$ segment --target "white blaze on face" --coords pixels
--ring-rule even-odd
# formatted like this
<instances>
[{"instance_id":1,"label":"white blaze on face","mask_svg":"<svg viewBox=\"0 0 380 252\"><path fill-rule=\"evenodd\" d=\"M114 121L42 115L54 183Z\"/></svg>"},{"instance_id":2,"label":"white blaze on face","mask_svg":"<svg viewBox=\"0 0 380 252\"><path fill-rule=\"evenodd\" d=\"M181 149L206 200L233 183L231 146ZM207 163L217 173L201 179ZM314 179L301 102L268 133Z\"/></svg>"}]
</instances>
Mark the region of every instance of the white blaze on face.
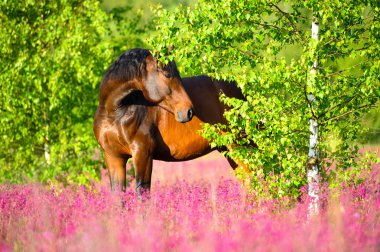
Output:
<instances>
[{"instance_id":1,"label":"white blaze on face","mask_svg":"<svg viewBox=\"0 0 380 252\"><path fill-rule=\"evenodd\" d=\"M147 77L145 86L147 93L149 99L155 102L158 102L162 100L163 98L158 86L158 74L156 73L150 73Z\"/></svg>"},{"instance_id":2,"label":"white blaze on face","mask_svg":"<svg viewBox=\"0 0 380 252\"><path fill-rule=\"evenodd\" d=\"M153 102L157 103L163 100L170 92L170 90L168 82L169 81L164 75L159 73L158 67L156 62L151 55L146 58L146 67L147 75L145 81L145 88L144 86L145 91L144 95L147 95L146 99L147 99Z\"/></svg>"}]
</instances>

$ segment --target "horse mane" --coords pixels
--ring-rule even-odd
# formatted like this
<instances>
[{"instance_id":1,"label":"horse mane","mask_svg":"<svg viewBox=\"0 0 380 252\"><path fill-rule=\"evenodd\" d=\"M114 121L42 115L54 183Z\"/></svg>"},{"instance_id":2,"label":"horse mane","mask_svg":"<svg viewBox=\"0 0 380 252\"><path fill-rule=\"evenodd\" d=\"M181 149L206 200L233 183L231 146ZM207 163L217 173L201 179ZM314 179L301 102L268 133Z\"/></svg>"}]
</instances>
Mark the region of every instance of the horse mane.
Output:
<instances>
[{"instance_id":1,"label":"horse mane","mask_svg":"<svg viewBox=\"0 0 380 252\"><path fill-rule=\"evenodd\" d=\"M180 78L180 74L176 64L175 61L171 61L167 64L165 65L161 65L160 63L160 68L165 71L171 76L169 77Z\"/></svg>"},{"instance_id":2,"label":"horse mane","mask_svg":"<svg viewBox=\"0 0 380 252\"><path fill-rule=\"evenodd\" d=\"M152 54L146 49L134 48L136 49L131 49L127 51L120 55L117 59L109 68L106 72L103 78L103 83L110 79L121 81L128 81L145 76L146 74L146 57Z\"/></svg>"},{"instance_id":3,"label":"horse mane","mask_svg":"<svg viewBox=\"0 0 380 252\"><path fill-rule=\"evenodd\" d=\"M145 98L141 90L136 90L127 95L120 101L119 105L120 107L124 107L132 105L140 105L148 107L149 106L155 106L155 104L151 102L146 99Z\"/></svg>"},{"instance_id":4,"label":"horse mane","mask_svg":"<svg viewBox=\"0 0 380 252\"><path fill-rule=\"evenodd\" d=\"M99 95L101 104L106 106L106 111L112 113L117 111L118 116L122 115L121 110L126 112L125 107L131 107L131 111L139 107L137 110L141 111L145 109L140 107L154 106L154 104L148 102L144 97L141 91L139 91L129 84L129 82L137 79L137 81L147 75L146 66L146 58L151 55L152 55L148 49L135 48L127 51L120 55L117 59L108 69L104 75L101 85ZM175 62L172 61L165 65L159 63L158 68L165 71L167 77L172 77L181 78Z\"/></svg>"},{"instance_id":5,"label":"horse mane","mask_svg":"<svg viewBox=\"0 0 380 252\"><path fill-rule=\"evenodd\" d=\"M121 106L129 96L128 95L136 89L129 83L136 79L141 79L141 77L146 76L146 59L151 53L147 49L135 48L127 51L120 55L114 63L113 62L104 75L100 88L99 97L100 104L106 107L107 112L111 112L121 108Z\"/></svg>"},{"instance_id":6,"label":"horse mane","mask_svg":"<svg viewBox=\"0 0 380 252\"><path fill-rule=\"evenodd\" d=\"M149 50L140 48L135 48L127 51L120 55L117 59L108 69L105 74L103 78L103 83L110 79L126 82L132 80L136 78L146 77L146 57L152 55ZM172 77L180 78L180 75L178 69L174 61L170 61L167 65L159 64L159 68L165 71Z\"/></svg>"},{"instance_id":7,"label":"horse mane","mask_svg":"<svg viewBox=\"0 0 380 252\"><path fill-rule=\"evenodd\" d=\"M155 105L144 98L142 91L137 90L127 95L119 102L118 107L116 111L115 118L118 119L124 118L124 120L133 121L136 125L136 126L140 125L145 118L147 114L148 110L148 107L153 106Z\"/></svg>"}]
</instances>

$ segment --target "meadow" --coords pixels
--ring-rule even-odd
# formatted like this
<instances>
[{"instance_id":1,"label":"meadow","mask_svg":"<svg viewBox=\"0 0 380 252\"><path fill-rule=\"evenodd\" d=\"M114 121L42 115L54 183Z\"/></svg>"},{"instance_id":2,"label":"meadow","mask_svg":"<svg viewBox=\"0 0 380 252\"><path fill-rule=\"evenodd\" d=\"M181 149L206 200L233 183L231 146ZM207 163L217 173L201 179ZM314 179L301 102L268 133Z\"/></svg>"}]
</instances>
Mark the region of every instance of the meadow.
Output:
<instances>
[{"instance_id":1,"label":"meadow","mask_svg":"<svg viewBox=\"0 0 380 252\"><path fill-rule=\"evenodd\" d=\"M370 170L357 159L358 143L378 143L380 122L380 74L380 10L378 0L360 1L255 1L232 0L220 1L155 0L135 1L105 0L102 4L96 0L67 0L49 1L0 1L1 30L0 117L0 251L295 251L380 251L380 164L373 164ZM105 165L98 154L92 126L102 76L122 52L135 47L148 48L162 63L173 60L177 62L182 76L208 75L217 80L235 81L243 91L245 100L222 99L230 109L224 114L229 126L203 124L202 136L211 141L211 147L236 146L228 151L230 156L249 164L251 182L246 189L230 170L225 160L217 156L181 163L154 162L152 194L142 201L137 198L133 180L125 193L111 193L108 177L104 168L99 182L100 166ZM299 196L299 187L306 184L305 165L309 155L310 118L319 126L318 145L311 147L320 153L319 159L337 164L335 172L328 162L321 162L320 167L331 184L321 186L319 215L308 216L307 188L303 187ZM311 28L319 26L318 39L311 38ZM164 9L157 6L148 11L149 3L163 3ZM275 198L265 197L266 192Z\"/></svg>"},{"instance_id":2,"label":"meadow","mask_svg":"<svg viewBox=\"0 0 380 252\"><path fill-rule=\"evenodd\" d=\"M133 182L126 193L120 194L110 192L107 176L89 189L84 187L49 188L37 184L15 185L0 185L0 251L191 251L378 251L380 247L380 209L379 172L380 164L374 165L370 175L360 186L352 187L342 184L340 188L335 190L324 190L320 215L308 218L308 201L306 197L302 197L295 202L283 200L259 200L245 190L229 171L225 160L217 158L208 158L191 162L177 163L155 162L154 182L150 198L143 201L138 200L134 191Z\"/></svg>"}]
</instances>

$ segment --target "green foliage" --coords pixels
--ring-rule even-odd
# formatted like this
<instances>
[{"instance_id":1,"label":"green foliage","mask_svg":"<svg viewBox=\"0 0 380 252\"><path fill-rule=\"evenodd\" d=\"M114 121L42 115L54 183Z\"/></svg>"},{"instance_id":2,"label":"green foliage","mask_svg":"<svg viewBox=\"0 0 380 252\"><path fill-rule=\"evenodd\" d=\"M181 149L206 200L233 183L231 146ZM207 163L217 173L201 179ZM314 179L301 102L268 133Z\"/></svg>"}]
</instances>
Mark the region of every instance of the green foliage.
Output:
<instances>
[{"instance_id":1,"label":"green foliage","mask_svg":"<svg viewBox=\"0 0 380 252\"><path fill-rule=\"evenodd\" d=\"M373 153L367 152L369 153L364 153L362 158L355 160L355 166L344 169L338 170L334 169L334 165L326 169L329 179L329 184L330 188L339 188L343 185L358 185L366 181L376 180L376 174L374 178L374 173L371 168L376 164L380 163L380 157L376 157L378 153L374 152Z\"/></svg>"},{"instance_id":2,"label":"green foliage","mask_svg":"<svg viewBox=\"0 0 380 252\"><path fill-rule=\"evenodd\" d=\"M275 197L289 195L295 197L299 194L297 189L306 183L305 169L309 142L309 119L313 117L318 120L320 137L318 147L320 155L319 165L325 178L330 179L325 170L332 161L336 162L338 172L358 165L356 161L358 148L355 143L365 130L361 123L362 117L369 109L378 106L380 94L379 84L380 78L380 9L378 1L265 1L232 0L220 1L211 1L199 0L193 7L179 8L172 13L158 8L157 35L149 41L156 51L163 53L173 44L175 49L169 56L163 57L163 61L175 58L186 75L208 74L217 79L236 81L246 97L247 101L239 101L221 96L221 100L233 108L225 114L230 126L218 125L205 125L203 135L212 141L215 146L230 144L235 147L227 155L248 165L252 171L249 175L252 190L264 193L263 183L267 184L271 194ZM317 19L320 25L319 42L311 40L311 23L313 18ZM317 107L310 107L306 95L312 91L316 97ZM314 60L318 60L317 75L309 74ZM256 143L258 148L251 147L251 143ZM256 127L262 124L266 127Z\"/></svg>"},{"instance_id":3,"label":"green foliage","mask_svg":"<svg viewBox=\"0 0 380 252\"><path fill-rule=\"evenodd\" d=\"M155 17L151 10L151 6L161 6L167 9L172 9L180 3L186 5L190 4L190 0L137 0L130 2L126 5L125 0L106 0L102 3L102 7L113 16L113 18L109 25L112 31L112 37L108 38L111 39L116 52L121 52L131 48L140 47L146 48L148 47L145 41L147 37L149 37L154 29L154 23L152 22Z\"/></svg>"},{"instance_id":4,"label":"green foliage","mask_svg":"<svg viewBox=\"0 0 380 252\"><path fill-rule=\"evenodd\" d=\"M109 20L108 27L110 28L111 34L107 38L103 39L111 44L112 44L113 48L116 53L115 58L122 52L127 50L131 48L140 47L146 47L143 40L146 34L152 29L152 26L148 24L144 24L143 20L144 12L132 6L127 5L125 6L122 5L117 7L110 9L106 11L113 17Z\"/></svg>"},{"instance_id":5,"label":"green foliage","mask_svg":"<svg viewBox=\"0 0 380 252\"><path fill-rule=\"evenodd\" d=\"M380 106L378 106L378 107L372 110L364 119L364 125L370 130L365 134L364 141L368 139L369 144L376 145L376 144L380 144Z\"/></svg>"},{"instance_id":6,"label":"green foliage","mask_svg":"<svg viewBox=\"0 0 380 252\"><path fill-rule=\"evenodd\" d=\"M98 176L100 156L94 151L98 146L93 135L92 122L98 99L98 87L105 69L112 63L116 54L120 54L121 41L113 41L115 30L114 26L126 20L118 15L118 10L108 14L101 9L98 1L89 0L31 1L5 1L0 2L0 34L1 54L0 63L2 67L0 75L1 88L0 127L1 144L0 149L0 182L18 182L30 179L34 180L86 184ZM138 15L128 31L134 34ZM136 45L126 40L122 46Z\"/></svg>"},{"instance_id":7,"label":"green foliage","mask_svg":"<svg viewBox=\"0 0 380 252\"><path fill-rule=\"evenodd\" d=\"M149 20L152 18L152 14L153 14L150 9L150 6L155 5L161 5L165 8L168 9L172 9L178 5L180 4L187 5L191 4L194 1L186 0L136 0L132 1L129 1L128 5L132 7L135 11L138 10L143 10L144 14L143 20ZM125 6L126 1L124 0L104 0L102 3L103 8L107 9L111 9L120 7Z\"/></svg>"}]
</instances>

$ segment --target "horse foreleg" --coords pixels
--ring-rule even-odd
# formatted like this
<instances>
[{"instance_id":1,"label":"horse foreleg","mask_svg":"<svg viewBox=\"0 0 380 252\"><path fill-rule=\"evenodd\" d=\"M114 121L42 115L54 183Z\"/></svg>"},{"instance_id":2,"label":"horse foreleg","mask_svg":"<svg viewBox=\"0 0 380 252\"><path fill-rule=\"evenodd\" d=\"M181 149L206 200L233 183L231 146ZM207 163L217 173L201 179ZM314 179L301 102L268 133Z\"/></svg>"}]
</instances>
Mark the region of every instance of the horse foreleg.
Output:
<instances>
[{"instance_id":1,"label":"horse foreleg","mask_svg":"<svg viewBox=\"0 0 380 252\"><path fill-rule=\"evenodd\" d=\"M122 191L125 191L126 187L126 163L128 160L128 158L124 157L115 156L105 153L105 160L109 175L110 181L111 190L115 192L115 188Z\"/></svg>"},{"instance_id":2,"label":"horse foreleg","mask_svg":"<svg viewBox=\"0 0 380 252\"><path fill-rule=\"evenodd\" d=\"M141 199L143 191L145 191L149 194L150 189L151 185L152 165L153 161L151 153L145 149L140 149L133 154L133 163L135 171L136 187L137 193L139 198Z\"/></svg>"}]
</instances>

